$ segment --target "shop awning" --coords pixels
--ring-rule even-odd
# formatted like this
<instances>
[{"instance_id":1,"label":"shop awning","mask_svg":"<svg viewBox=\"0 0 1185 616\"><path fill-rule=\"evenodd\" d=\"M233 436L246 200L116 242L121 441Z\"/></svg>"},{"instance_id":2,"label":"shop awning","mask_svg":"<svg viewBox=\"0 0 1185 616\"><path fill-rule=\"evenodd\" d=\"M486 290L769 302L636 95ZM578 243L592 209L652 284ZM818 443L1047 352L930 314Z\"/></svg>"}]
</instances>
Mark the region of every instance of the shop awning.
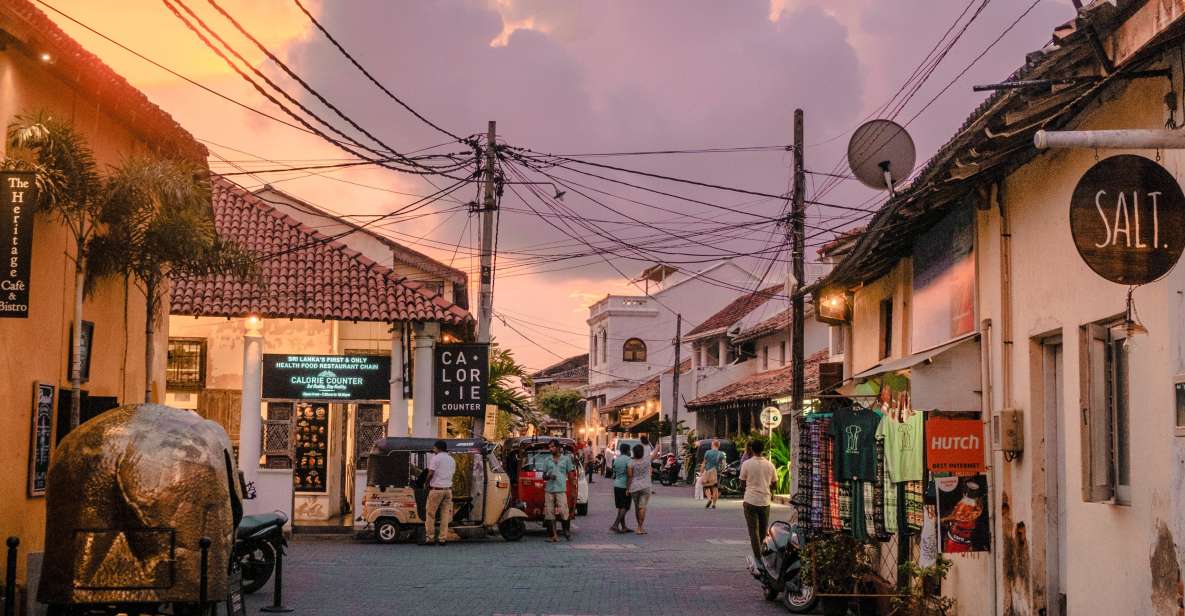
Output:
<instances>
[{"instance_id":1,"label":"shop awning","mask_svg":"<svg viewBox=\"0 0 1185 616\"><path fill-rule=\"evenodd\" d=\"M643 423L657 416L659 412L658 409L654 409L654 410L641 415L631 422L622 426L628 431L629 431Z\"/></svg>"},{"instance_id":2,"label":"shop awning","mask_svg":"<svg viewBox=\"0 0 1185 616\"><path fill-rule=\"evenodd\" d=\"M956 347L970 340L978 338L978 333L973 332L942 345L904 357L883 362L873 367L854 375L850 380L857 381L888 373L896 372L909 369L925 362L929 362L935 357Z\"/></svg>"}]
</instances>

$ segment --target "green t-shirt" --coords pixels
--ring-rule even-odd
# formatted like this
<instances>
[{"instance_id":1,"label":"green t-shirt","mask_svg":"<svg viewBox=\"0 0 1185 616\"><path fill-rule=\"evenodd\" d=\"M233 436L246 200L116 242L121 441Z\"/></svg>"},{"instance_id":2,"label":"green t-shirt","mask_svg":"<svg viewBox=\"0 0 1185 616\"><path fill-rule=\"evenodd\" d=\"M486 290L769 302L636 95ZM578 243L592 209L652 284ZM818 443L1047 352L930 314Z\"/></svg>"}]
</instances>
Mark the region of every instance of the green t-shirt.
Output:
<instances>
[{"instance_id":1,"label":"green t-shirt","mask_svg":"<svg viewBox=\"0 0 1185 616\"><path fill-rule=\"evenodd\" d=\"M721 462L725 455L723 451L710 449L704 453L703 464L705 471L714 469L719 471L721 467Z\"/></svg>"},{"instance_id":2,"label":"green t-shirt","mask_svg":"<svg viewBox=\"0 0 1185 616\"><path fill-rule=\"evenodd\" d=\"M829 431L835 440L834 461L836 480L858 479L870 481L876 479L876 458L875 435L881 418L870 410L841 408L835 411Z\"/></svg>"},{"instance_id":3,"label":"green t-shirt","mask_svg":"<svg viewBox=\"0 0 1185 616\"><path fill-rule=\"evenodd\" d=\"M877 429L876 438L884 440L885 468L890 482L919 481L923 480L923 426L924 420L922 412L916 412L903 422L899 422L886 417Z\"/></svg>"},{"instance_id":4,"label":"green t-shirt","mask_svg":"<svg viewBox=\"0 0 1185 616\"><path fill-rule=\"evenodd\" d=\"M551 478L547 480L545 490L549 493L561 493L565 492L567 487L568 473L574 471L575 467L570 457L566 453L560 455L558 460L550 456L543 462L541 470Z\"/></svg>"},{"instance_id":5,"label":"green t-shirt","mask_svg":"<svg viewBox=\"0 0 1185 616\"><path fill-rule=\"evenodd\" d=\"M614 480L614 487L623 488L628 488L628 481L627 470L631 461L630 456L619 453L614 459L612 465Z\"/></svg>"}]
</instances>

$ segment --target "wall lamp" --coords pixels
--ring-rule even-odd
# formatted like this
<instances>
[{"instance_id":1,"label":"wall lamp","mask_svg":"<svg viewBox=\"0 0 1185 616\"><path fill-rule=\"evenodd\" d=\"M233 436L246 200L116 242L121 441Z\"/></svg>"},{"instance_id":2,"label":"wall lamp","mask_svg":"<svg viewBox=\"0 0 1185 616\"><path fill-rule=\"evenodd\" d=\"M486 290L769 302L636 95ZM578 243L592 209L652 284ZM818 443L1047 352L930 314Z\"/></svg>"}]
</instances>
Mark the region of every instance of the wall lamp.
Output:
<instances>
[{"instance_id":1,"label":"wall lamp","mask_svg":"<svg viewBox=\"0 0 1185 616\"><path fill-rule=\"evenodd\" d=\"M842 325L848 323L851 318L852 295L844 289L830 288L825 288L814 294L813 298L816 318L818 321L833 325Z\"/></svg>"}]
</instances>

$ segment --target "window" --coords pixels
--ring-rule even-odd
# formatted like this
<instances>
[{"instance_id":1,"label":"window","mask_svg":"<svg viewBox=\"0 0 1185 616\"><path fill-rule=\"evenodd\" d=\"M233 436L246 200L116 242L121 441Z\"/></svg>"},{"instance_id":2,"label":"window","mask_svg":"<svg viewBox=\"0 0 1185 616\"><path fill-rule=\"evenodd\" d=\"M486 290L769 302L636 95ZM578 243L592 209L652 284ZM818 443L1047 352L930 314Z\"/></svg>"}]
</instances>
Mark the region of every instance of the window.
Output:
<instances>
[{"instance_id":1,"label":"window","mask_svg":"<svg viewBox=\"0 0 1185 616\"><path fill-rule=\"evenodd\" d=\"M169 338L166 374L166 388L170 390L198 390L204 387L206 355L206 339L184 338Z\"/></svg>"},{"instance_id":2,"label":"window","mask_svg":"<svg viewBox=\"0 0 1185 616\"><path fill-rule=\"evenodd\" d=\"M837 325L829 327L830 337L830 345L829 354L832 356L841 356L845 354L846 348L846 327L841 325Z\"/></svg>"},{"instance_id":3,"label":"window","mask_svg":"<svg viewBox=\"0 0 1185 616\"><path fill-rule=\"evenodd\" d=\"M647 351L645 343L641 340L636 338L631 338L624 343L623 348L623 360L626 362L645 362Z\"/></svg>"},{"instance_id":4,"label":"window","mask_svg":"<svg viewBox=\"0 0 1185 616\"><path fill-rule=\"evenodd\" d=\"M769 370L769 346L765 344L762 348L762 370Z\"/></svg>"},{"instance_id":5,"label":"window","mask_svg":"<svg viewBox=\"0 0 1185 616\"><path fill-rule=\"evenodd\" d=\"M779 346L780 363L783 367L787 365L787 341L780 341Z\"/></svg>"},{"instance_id":6,"label":"window","mask_svg":"<svg viewBox=\"0 0 1185 616\"><path fill-rule=\"evenodd\" d=\"M1129 381L1128 352L1124 345L1125 339L1123 328L1092 324L1082 328L1082 346L1081 375L1083 500L1090 502L1112 502L1118 504L1130 504Z\"/></svg>"},{"instance_id":7,"label":"window","mask_svg":"<svg viewBox=\"0 0 1185 616\"><path fill-rule=\"evenodd\" d=\"M880 328L881 335L880 340L879 358L884 359L890 357L893 352L892 346L893 336L893 302L892 297L881 301L879 306Z\"/></svg>"},{"instance_id":8,"label":"window","mask_svg":"<svg viewBox=\"0 0 1185 616\"><path fill-rule=\"evenodd\" d=\"M608 345L607 330L603 330L601 333L601 363L607 363L607 353Z\"/></svg>"},{"instance_id":9,"label":"window","mask_svg":"<svg viewBox=\"0 0 1185 616\"><path fill-rule=\"evenodd\" d=\"M593 366L597 365L598 353L598 337L596 333L594 333L591 338L591 350L590 359Z\"/></svg>"}]
</instances>

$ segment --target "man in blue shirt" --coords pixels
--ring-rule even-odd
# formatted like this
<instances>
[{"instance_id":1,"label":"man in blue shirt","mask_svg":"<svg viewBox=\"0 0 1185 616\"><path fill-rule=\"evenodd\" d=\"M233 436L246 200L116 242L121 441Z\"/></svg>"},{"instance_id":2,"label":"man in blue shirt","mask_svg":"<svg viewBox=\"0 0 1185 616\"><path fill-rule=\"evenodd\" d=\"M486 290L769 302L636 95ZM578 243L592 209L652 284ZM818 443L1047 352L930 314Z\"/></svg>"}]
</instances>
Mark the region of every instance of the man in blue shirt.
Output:
<instances>
[{"instance_id":1,"label":"man in blue shirt","mask_svg":"<svg viewBox=\"0 0 1185 616\"><path fill-rule=\"evenodd\" d=\"M553 439L549 445L551 456L545 460L541 469L546 480L544 510L545 522L549 533L548 542L558 542L555 523L557 516L561 521L565 538L570 541L570 526L567 493L568 472L575 472L575 466L570 456L561 452L559 441Z\"/></svg>"},{"instance_id":2,"label":"man in blue shirt","mask_svg":"<svg viewBox=\"0 0 1185 616\"><path fill-rule=\"evenodd\" d=\"M702 465L702 483L705 495L708 501L704 508L716 508L716 503L719 497L719 489L718 484L719 472L723 467L725 455L719 448L719 440L714 438L711 443L711 449L705 452Z\"/></svg>"},{"instance_id":3,"label":"man in blue shirt","mask_svg":"<svg viewBox=\"0 0 1185 616\"><path fill-rule=\"evenodd\" d=\"M628 491L628 468L631 461L630 448L628 444L620 443L619 455L614 457L612 468L614 480L614 498L617 511L617 518L609 530L619 533L633 532L626 525L625 519L630 507L631 501Z\"/></svg>"}]
</instances>

